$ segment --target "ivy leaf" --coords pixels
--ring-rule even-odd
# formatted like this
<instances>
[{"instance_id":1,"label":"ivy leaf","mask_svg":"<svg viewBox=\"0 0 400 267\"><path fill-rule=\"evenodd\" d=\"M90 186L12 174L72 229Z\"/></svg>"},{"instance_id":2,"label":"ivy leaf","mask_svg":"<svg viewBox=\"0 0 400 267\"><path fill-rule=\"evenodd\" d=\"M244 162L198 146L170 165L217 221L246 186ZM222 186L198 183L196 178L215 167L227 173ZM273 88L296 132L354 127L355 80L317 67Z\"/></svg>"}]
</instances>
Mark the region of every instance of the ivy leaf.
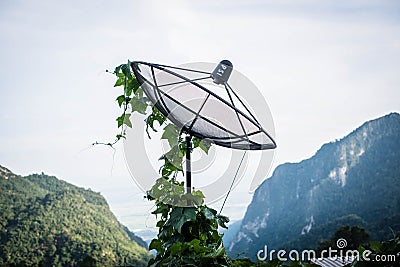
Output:
<instances>
[{"instance_id":1,"label":"ivy leaf","mask_svg":"<svg viewBox=\"0 0 400 267\"><path fill-rule=\"evenodd\" d=\"M128 64L125 64L121 65L121 68L122 72L127 78L132 79L132 75L130 69L129 62L128 60Z\"/></svg>"},{"instance_id":2,"label":"ivy leaf","mask_svg":"<svg viewBox=\"0 0 400 267\"><path fill-rule=\"evenodd\" d=\"M114 71L114 74L118 75L120 71L121 67L125 64L120 64L122 65L117 66Z\"/></svg>"},{"instance_id":3,"label":"ivy leaf","mask_svg":"<svg viewBox=\"0 0 400 267\"><path fill-rule=\"evenodd\" d=\"M198 196L200 195L192 194L196 191L193 192L189 194L186 194L182 196L182 200L184 203L188 203L190 205L198 206L202 205L204 201L204 197Z\"/></svg>"},{"instance_id":4,"label":"ivy leaf","mask_svg":"<svg viewBox=\"0 0 400 267\"><path fill-rule=\"evenodd\" d=\"M126 86L126 90L130 92L132 92L136 94L138 90L140 87L140 85L136 78L132 76L132 78L129 78L127 81Z\"/></svg>"},{"instance_id":5,"label":"ivy leaf","mask_svg":"<svg viewBox=\"0 0 400 267\"><path fill-rule=\"evenodd\" d=\"M196 190L191 193L191 194L195 196L197 196L203 199L205 198L204 194L199 190Z\"/></svg>"},{"instance_id":6,"label":"ivy leaf","mask_svg":"<svg viewBox=\"0 0 400 267\"><path fill-rule=\"evenodd\" d=\"M157 239L153 239L150 244L149 246L149 250L150 250L154 249L158 251L162 249L162 243L161 241Z\"/></svg>"},{"instance_id":7,"label":"ivy leaf","mask_svg":"<svg viewBox=\"0 0 400 267\"><path fill-rule=\"evenodd\" d=\"M123 95L119 95L121 96L118 96L116 100L118 103L119 107L121 107L125 100L125 96Z\"/></svg>"},{"instance_id":8,"label":"ivy leaf","mask_svg":"<svg viewBox=\"0 0 400 267\"><path fill-rule=\"evenodd\" d=\"M146 114L146 110L148 105L147 104L143 98L142 99L135 97L131 99L130 102L132 109L132 113L135 112L137 112L141 114Z\"/></svg>"},{"instance_id":9,"label":"ivy leaf","mask_svg":"<svg viewBox=\"0 0 400 267\"><path fill-rule=\"evenodd\" d=\"M118 140L122 138L126 139L126 136L122 134L117 134L116 137L117 141Z\"/></svg>"},{"instance_id":10,"label":"ivy leaf","mask_svg":"<svg viewBox=\"0 0 400 267\"><path fill-rule=\"evenodd\" d=\"M171 148L172 148L178 144L178 132L176 128L173 124L169 124L165 127L164 128L164 132L161 138L161 139L165 139L169 141L168 142Z\"/></svg>"},{"instance_id":11,"label":"ivy leaf","mask_svg":"<svg viewBox=\"0 0 400 267\"><path fill-rule=\"evenodd\" d=\"M130 118L131 114L127 113L122 114L120 117L119 117L116 119L118 123L118 128L125 124L126 125L131 128L132 128L132 124L130 120Z\"/></svg>"},{"instance_id":12,"label":"ivy leaf","mask_svg":"<svg viewBox=\"0 0 400 267\"><path fill-rule=\"evenodd\" d=\"M122 74L117 75L119 76L119 77L114 85L114 87L116 87L121 86L125 84L125 76Z\"/></svg>"},{"instance_id":13,"label":"ivy leaf","mask_svg":"<svg viewBox=\"0 0 400 267\"><path fill-rule=\"evenodd\" d=\"M171 226L179 233L181 233L181 229L183 225L184 224L189 221L195 221L196 219L196 209L193 207L188 207L180 208L182 207L178 207L174 209L173 209L171 213L170 212L170 217L166 225L170 225Z\"/></svg>"},{"instance_id":14,"label":"ivy leaf","mask_svg":"<svg viewBox=\"0 0 400 267\"><path fill-rule=\"evenodd\" d=\"M219 215L218 214L217 219L219 226L221 226L223 228L228 229L227 225L225 224L228 223L230 221L228 217L222 215Z\"/></svg>"},{"instance_id":15,"label":"ivy leaf","mask_svg":"<svg viewBox=\"0 0 400 267\"><path fill-rule=\"evenodd\" d=\"M171 148L171 150L167 152L164 156L165 156L163 159L173 165L176 169L177 170L182 170L182 164L183 158L185 154L180 149L178 145L175 145L175 146Z\"/></svg>"},{"instance_id":16,"label":"ivy leaf","mask_svg":"<svg viewBox=\"0 0 400 267\"><path fill-rule=\"evenodd\" d=\"M125 86L124 89L124 94L128 96L131 96L133 91L133 89L127 86Z\"/></svg>"},{"instance_id":17,"label":"ivy leaf","mask_svg":"<svg viewBox=\"0 0 400 267\"><path fill-rule=\"evenodd\" d=\"M160 126L165 122L167 118L154 106L152 108L152 113L145 119L146 125L146 131L150 139L150 136L148 130L149 126L154 132L158 132L157 131L154 126L154 122L156 121L158 122Z\"/></svg>"},{"instance_id":18,"label":"ivy leaf","mask_svg":"<svg viewBox=\"0 0 400 267\"><path fill-rule=\"evenodd\" d=\"M179 163L176 165L175 165L171 163L166 155L163 155L160 159L160 160L164 160L164 165L160 167L160 171L163 177L168 177L173 173L182 170L182 167L178 168L180 167L178 165L180 164L178 160L177 162Z\"/></svg>"},{"instance_id":19,"label":"ivy leaf","mask_svg":"<svg viewBox=\"0 0 400 267\"><path fill-rule=\"evenodd\" d=\"M160 228L164 226L165 222L163 221L158 221L156 225L156 227Z\"/></svg>"},{"instance_id":20,"label":"ivy leaf","mask_svg":"<svg viewBox=\"0 0 400 267\"><path fill-rule=\"evenodd\" d=\"M118 123L118 128L122 126L123 124L124 118L124 114L121 115L121 116L116 119Z\"/></svg>"},{"instance_id":21,"label":"ivy leaf","mask_svg":"<svg viewBox=\"0 0 400 267\"><path fill-rule=\"evenodd\" d=\"M132 124L130 120L130 118L131 114L125 114L123 123L129 127L132 128Z\"/></svg>"},{"instance_id":22,"label":"ivy leaf","mask_svg":"<svg viewBox=\"0 0 400 267\"><path fill-rule=\"evenodd\" d=\"M182 247L182 243L180 242L178 242L174 244L170 247L170 252L172 256L179 255L181 254Z\"/></svg>"},{"instance_id":23,"label":"ivy leaf","mask_svg":"<svg viewBox=\"0 0 400 267\"><path fill-rule=\"evenodd\" d=\"M207 155L208 153L208 152L212 144L210 141L204 139L202 140L201 141L199 145L199 148L203 150Z\"/></svg>"},{"instance_id":24,"label":"ivy leaf","mask_svg":"<svg viewBox=\"0 0 400 267\"><path fill-rule=\"evenodd\" d=\"M222 244L223 243L220 243L217 249L213 250L212 252L207 254L206 256L214 258L219 257L225 254L225 249Z\"/></svg>"},{"instance_id":25,"label":"ivy leaf","mask_svg":"<svg viewBox=\"0 0 400 267\"><path fill-rule=\"evenodd\" d=\"M149 191L148 194L157 199L158 198L160 198L167 193L167 188L172 185L164 178L159 178ZM162 209L165 207L159 207L152 213L157 214L161 213L164 214L164 210Z\"/></svg>"},{"instance_id":26,"label":"ivy leaf","mask_svg":"<svg viewBox=\"0 0 400 267\"><path fill-rule=\"evenodd\" d=\"M215 219L215 217L217 213L217 211L213 209L209 208L205 206L204 208L204 212L207 219L211 220Z\"/></svg>"},{"instance_id":27,"label":"ivy leaf","mask_svg":"<svg viewBox=\"0 0 400 267\"><path fill-rule=\"evenodd\" d=\"M200 240L198 239L194 239L188 244L192 245L195 252L195 253L200 254L208 250L208 249L200 244Z\"/></svg>"},{"instance_id":28,"label":"ivy leaf","mask_svg":"<svg viewBox=\"0 0 400 267\"><path fill-rule=\"evenodd\" d=\"M184 236L180 235L172 235L174 236L169 236L166 242L164 243L164 247L170 249L175 243L184 242ZM189 245L182 243L182 250Z\"/></svg>"},{"instance_id":29,"label":"ivy leaf","mask_svg":"<svg viewBox=\"0 0 400 267\"><path fill-rule=\"evenodd\" d=\"M156 207L158 208L151 213L156 215L159 214L160 214L164 217L166 217L167 216L169 211L170 211L170 208L166 205L162 203L159 207ZM161 178L161 179L166 180L166 179Z\"/></svg>"},{"instance_id":30,"label":"ivy leaf","mask_svg":"<svg viewBox=\"0 0 400 267\"><path fill-rule=\"evenodd\" d=\"M192 140L193 142L193 146L194 148L198 147L203 150L207 155L212 144L209 140L197 138L198 137L194 137Z\"/></svg>"}]
</instances>

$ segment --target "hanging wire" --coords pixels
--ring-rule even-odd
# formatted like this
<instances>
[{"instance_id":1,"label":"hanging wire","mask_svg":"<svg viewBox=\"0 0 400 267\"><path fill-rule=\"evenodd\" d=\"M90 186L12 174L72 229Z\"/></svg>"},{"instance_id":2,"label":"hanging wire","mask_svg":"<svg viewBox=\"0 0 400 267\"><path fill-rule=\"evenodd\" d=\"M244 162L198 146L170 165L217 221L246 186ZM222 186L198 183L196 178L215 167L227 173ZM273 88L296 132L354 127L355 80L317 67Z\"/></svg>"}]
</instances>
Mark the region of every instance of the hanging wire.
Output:
<instances>
[{"instance_id":1,"label":"hanging wire","mask_svg":"<svg viewBox=\"0 0 400 267\"><path fill-rule=\"evenodd\" d=\"M232 190L232 188L236 179L240 168L243 162L245 156L247 152L247 149L243 154L243 155L239 164L238 169L237 169L234 177L231 184L227 194L225 198L219 213L220 215L222 211L229 195Z\"/></svg>"}]
</instances>

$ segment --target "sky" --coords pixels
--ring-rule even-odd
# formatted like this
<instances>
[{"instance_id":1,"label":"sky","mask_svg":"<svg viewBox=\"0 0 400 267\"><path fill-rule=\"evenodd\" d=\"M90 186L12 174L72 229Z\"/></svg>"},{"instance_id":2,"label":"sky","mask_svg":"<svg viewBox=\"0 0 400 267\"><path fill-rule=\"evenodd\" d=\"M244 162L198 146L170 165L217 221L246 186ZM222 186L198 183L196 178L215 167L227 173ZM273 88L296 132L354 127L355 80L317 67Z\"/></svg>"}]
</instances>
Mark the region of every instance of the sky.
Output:
<instances>
[{"instance_id":1,"label":"sky","mask_svg":"<svg viewBox=\"0 0 400 267\"><path fill-rule=\"evenodd\" d=\"M223 59L230 59L236 68L254 83L267 101L274 120L277 145L273 167L286 162L297 162L310 157L325 143L342 138L364 122L400 110L400 1L375 0L323 1L319 0L279 1L100 1L1 0L0 8L0 164L19 174L46 173L67 181L102 193L119 219L132 229L154 229L154 218L148 215L152 205L146 201L127 170L122 145L117 145L115 151L106 147L91 147L92 142L112 140L116 133L116 117L120 114L115 101L120 92L113 87L114 77L104 71L131 59L174 65L192 62L218 62ZM233 220L241 219L251 198L245 176L242 183L233 191L224 211ZM221 206L219 202L214 204L215 209Z\"/></svg>"}]
</instances>

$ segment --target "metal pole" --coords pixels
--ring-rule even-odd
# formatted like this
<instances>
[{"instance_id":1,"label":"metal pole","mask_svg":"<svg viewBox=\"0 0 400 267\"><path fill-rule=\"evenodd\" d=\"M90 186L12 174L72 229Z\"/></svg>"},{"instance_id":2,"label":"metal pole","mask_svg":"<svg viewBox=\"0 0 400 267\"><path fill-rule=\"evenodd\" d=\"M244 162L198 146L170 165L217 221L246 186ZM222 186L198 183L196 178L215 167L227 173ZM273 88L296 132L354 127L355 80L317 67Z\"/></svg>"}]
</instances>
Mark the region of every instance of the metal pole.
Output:
<instances>
[{"instance_id":1,"label":"metal pole","mask_svg":"<svg viewBox=\"0 0 400 267\"><path fill-rule=\"evenodd\" d=\"M187 193L191 193L191 161L190 157L191 151L191 141L192 137L189 135L185 138L186 156L186 189Z\"/></svg>"}]
</instances>

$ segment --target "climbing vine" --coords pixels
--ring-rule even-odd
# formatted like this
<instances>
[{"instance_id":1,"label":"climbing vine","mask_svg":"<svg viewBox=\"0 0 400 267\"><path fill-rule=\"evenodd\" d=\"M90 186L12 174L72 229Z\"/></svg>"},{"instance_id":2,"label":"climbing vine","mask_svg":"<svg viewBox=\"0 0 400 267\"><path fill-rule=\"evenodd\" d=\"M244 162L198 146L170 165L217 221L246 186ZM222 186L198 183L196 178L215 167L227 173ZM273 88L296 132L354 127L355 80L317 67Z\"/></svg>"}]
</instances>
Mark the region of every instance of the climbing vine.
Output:
<instances>
[{"instance_id":1,"label":"climbing vine","mask_svg":"<svg viewBox=\"0 0 400 267\"><path fill-rule=\"evenodd\" d=\"M183 182L177 181L177 174L183 171L183 163L186 151L184 141L184 134L173 124L168 122L167 118L157 109L145 95L143 91L131 70L129 60L126 64L122 64L116 67L113 72L107 71L115 75L117 79L113 87L122 88L122 94L116 100L123 113L116 120L119 131L114 142L105 144L112 146L122 139L126 138L126 127L133 127L131 118L136 112L144 117L147 135L151 139L151 131L156 132L162 129L161 139L167 139L170 149L159 158L162 164L159 172L160 176L146 195L147 199L155 202L155 209L152 213L157 217L158 221L156 225L159 229L158 235L150 244L149 249L156 249L157 255L147 263L152 266L227 266L229 261L222 243L222 235L218 231L218 227L227 228L226 224L230 220L204 204L204 194L198 190L185 194ZM212 144L193 136L193 149L202 149L206 154Z\"/></svg>"}]
</instances>

